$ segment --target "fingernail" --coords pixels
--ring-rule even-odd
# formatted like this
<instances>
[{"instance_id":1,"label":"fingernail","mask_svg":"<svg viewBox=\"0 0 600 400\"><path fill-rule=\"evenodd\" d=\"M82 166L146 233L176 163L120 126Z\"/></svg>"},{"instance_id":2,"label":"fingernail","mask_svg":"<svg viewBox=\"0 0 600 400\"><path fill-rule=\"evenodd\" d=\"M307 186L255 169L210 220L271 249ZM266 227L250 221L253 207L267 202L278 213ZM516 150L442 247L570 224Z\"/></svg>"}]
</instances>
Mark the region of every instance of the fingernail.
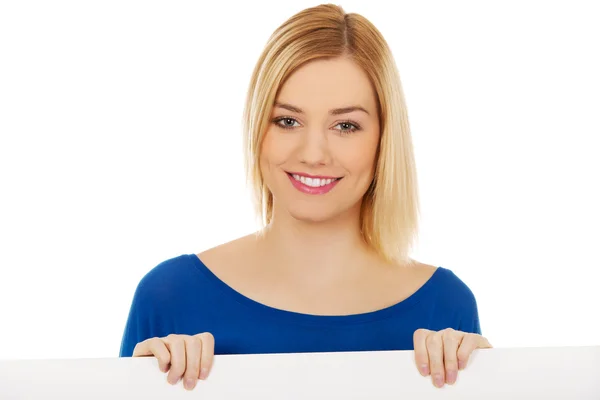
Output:
<instances>
[{"instance_id":1,"label":"fingernail","mask_svg":"<svg viewBox=\"0 0 600 400\"><path fill-rule=\"evenodd\" d=\"M424 376L428 376L429 374L429 368L427 364L422 364L420 368L421 374Z\"/></svg>"},{"instance_id":2,"label":"fingernail","mask_svg":"<svg viewBox=\"0 0 600 400\"><path fill-rule=\"evenodd\" d=\"M434 385L439 388L440 388L443 386L444 382L442 377L440 374L436 374L434 377Z\"/></svg>"},{"instance_id":3,"label":"fingernail","mask_svg":"<svg viewBox=\"0 0 600 400\"><path fill-rule=\"evenodd\" d=\"M193 388L194 384L194 380L191 378L186 378L184 382L184 387L189 390L191 390Z\"/></svg>"},{"instance_id":4,"label":"fingernail","mask_svg":"<svg viewBox=\"0 0 600 400\"><path fill-rule=\"evenodd\" d=\"M200 377L201 380L205 380L208 374L208 369L206 368L201 368Z\"/></svg>"},{"instance_id":5,"label":"fingernail","mask_svg":"<svg viewBox=\"0 0 600 400\"><path fill-rule=\"evenodd\" d=\"M449 384L453 384L456 382L457 376L457 371L451 370L453 371L448 371L446 374L446 382Z\"/></svg>"},{"instance_id":6,"label":"fingernail","mask_svg":"<svg viewBox=\"0 0 600 400\"><path fill-rule=\"evenodd\" d=\"M168 376L168 382L173 385L174 385L179 381L179 377L170 376L169 378Z\"/></svg>"},{"instance_id":7,"label":"fingernail","mask_svg":"<svg viewBox=\"0 0 600 400\"><path fill-rule=\"evenodd\" d=\"M459 369L461 370L465 368L466 366L466 362L462 360L459 360L458 365Z\"/></svg>"}]
</instances>

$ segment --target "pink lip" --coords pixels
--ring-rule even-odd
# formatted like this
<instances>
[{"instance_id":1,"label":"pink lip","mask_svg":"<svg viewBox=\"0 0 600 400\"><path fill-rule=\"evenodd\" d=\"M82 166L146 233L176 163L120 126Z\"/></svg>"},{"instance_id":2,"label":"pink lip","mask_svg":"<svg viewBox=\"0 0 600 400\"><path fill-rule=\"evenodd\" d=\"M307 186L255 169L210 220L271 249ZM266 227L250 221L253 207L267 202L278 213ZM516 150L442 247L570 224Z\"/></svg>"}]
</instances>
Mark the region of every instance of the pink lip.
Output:
<instances>
[{"instance_id":1,"label":"pink lip","mask_svg":"<svg viewBox=\"0 0 600 400\"><path fill-rule=\"evenodd\" d=\"M304 176L312 178L329 179L336 179L329 184L322 186L318 187L314 187L306 185L301 182L294 179L290 172L288 176L293 186L298 190L304 193L314 195L322 195L327 193L334 188L341 179L330 177L311 176L306 174L298 174L296 175Z\"/></svg>"}]
</instances>

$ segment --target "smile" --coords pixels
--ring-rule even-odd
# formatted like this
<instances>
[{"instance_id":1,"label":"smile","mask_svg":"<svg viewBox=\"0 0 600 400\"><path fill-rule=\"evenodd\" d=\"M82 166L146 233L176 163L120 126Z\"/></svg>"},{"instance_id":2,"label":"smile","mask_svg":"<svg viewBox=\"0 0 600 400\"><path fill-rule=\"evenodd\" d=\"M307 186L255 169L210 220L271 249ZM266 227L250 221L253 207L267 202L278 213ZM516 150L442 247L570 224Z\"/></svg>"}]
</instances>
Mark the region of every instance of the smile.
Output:
<instances>
[{"instance_id":1,"label":"smile","mask_svg":"<svg viewBox=\"0 0 600 400\"><path fill-rule=\"evenodd\" d=\"M337 179L338 178L312 178L296 174L292 174L293 179L311 187L319 187L324 186L329 184L333 181Z\"/></svg>"},{"instance_id":2,"label":"smile","mask_svg":"<svg viewBox=\"0 0 600 400\"><path fill-rule=\"evenodd\" d=\"M328 177L313 177L292 173L287 173L293 186L298 190L304 193L316 195L324 194L330 191L342 178Z\"/></svg>"}]
</instances>

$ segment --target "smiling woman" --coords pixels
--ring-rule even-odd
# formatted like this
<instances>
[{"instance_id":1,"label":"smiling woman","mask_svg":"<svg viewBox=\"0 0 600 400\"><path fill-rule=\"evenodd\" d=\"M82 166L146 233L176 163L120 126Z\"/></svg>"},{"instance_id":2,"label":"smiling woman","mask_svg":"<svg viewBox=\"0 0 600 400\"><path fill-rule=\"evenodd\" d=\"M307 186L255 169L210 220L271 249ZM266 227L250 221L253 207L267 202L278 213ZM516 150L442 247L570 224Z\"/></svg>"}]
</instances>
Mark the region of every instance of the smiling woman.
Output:
<instances>
[{"instance_id":1,"label":"smiling woman","mask_svg":"<svg viewBox=\"0 0 600 400\"><path fill-rule=\"evenodd\" d=\"M173 384L183 377L187 389L208 376L214 354L228 354L392 350L415 350L415 360L423 376L431 375L436 386L455 382L459 368L463 368L472 350L491 346L481 335L476 301L470 289L451 270L419 263L408 256L417 232L418 201L415 165L405 103L399 77L389 49L380 32L365 18L333 5L321 5L295 14L273 33L258 61L250 83L244 117L244 130L247 174L256 196L257 211L265 224L260 231L196 254L186 254L164 261L143 277L136 291L122 341L121 356L155 356Z\"/></svg>"},{"instance_id":2,"label":"smiling woman","mask_svg":"<svg viewBox=\"0 0 600 400\"><path fill-rule=\"evenodd\" d=\"M249 88L245 112L246 168L255 190L257 207L266 226L271 222L273 207L273 193L266 185L258 160L262 160L260 150L272 129L273 116L260 111L271 109L275 116L275 123L286 128L305 131L315 127L299 122L306 118L315 119L319 124L337 122L333 127L342 135L359 132L358 139L336 144L357 148L366 143L361 153L368 152L357 160L372 161L371 179L363 191L364 199L357 205L362 209L359 219L362 237L387 260L407 264L413 263L408 256L417 233L419 205L415 164L405 102L399 77L392 55L383 36L369 21L356 14L346 14L336 6L325 5L310 9L291 18L272 35L255 69ZM309 14L315 19L311 25L303 21ZM347 151L346 158L352 162L358 161ZM353 174L347 181L360 178ZM323 110L321 115L315 114L315 110ZM278 57L266 57L276 53ZM329 119L323 120L325 114Z\"/></svg>"}]
</instances>

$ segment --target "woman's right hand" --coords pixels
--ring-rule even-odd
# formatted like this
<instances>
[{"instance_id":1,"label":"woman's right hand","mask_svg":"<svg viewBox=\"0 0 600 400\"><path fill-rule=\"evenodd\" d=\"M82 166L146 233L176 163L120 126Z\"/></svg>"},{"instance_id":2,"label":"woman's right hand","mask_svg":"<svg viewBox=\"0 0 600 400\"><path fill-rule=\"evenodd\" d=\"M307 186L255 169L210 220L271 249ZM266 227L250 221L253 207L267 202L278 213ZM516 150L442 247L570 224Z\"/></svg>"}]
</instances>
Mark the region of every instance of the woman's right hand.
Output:
<instances>
[{"instance_id":1,"label":"woman's right hand","mask_svg":"<svg viewBox=\"0 0 600 400\"><path fill-rule=\"evenodd\" d=\"M181 335L171 334L163 338L154 337L138 343L134 349L132 357L136 357L153 356L157 358L160 370L165 373L169 371L167 378L169 383L175 384L183 377L185 389L191 390L195 387L198 379L206 379L213 363L214 349L214 336L207 332L194 335Z\"/></svg>"}]
</instances>

